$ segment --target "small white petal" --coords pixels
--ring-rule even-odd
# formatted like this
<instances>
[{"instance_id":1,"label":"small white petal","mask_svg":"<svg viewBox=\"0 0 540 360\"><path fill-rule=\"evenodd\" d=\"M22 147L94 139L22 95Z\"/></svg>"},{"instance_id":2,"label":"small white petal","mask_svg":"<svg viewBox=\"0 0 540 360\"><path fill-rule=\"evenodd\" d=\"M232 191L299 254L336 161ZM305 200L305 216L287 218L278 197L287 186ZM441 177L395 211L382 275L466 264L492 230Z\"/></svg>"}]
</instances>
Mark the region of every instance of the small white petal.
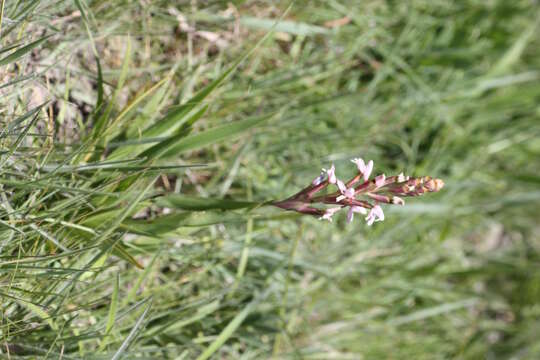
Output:
<instances>
[{"instance_id":1,"label":"small white petal","mask_svg":"<svg viewBox=\"0 0 540 360\"><path fill-rule=\"evenodd\" d=\"M326 169L327 176L328 174L328 179L329 183L334 184L336 184L337 179L335 173L335 166L332 164L331 168L327 170Z\"/></svg>"},{"instance_id":2,"label":"small white petal","mask_svg":"<svg viewBox=\"0 0 540 360\"><path fill-rule=\"evenodd\" d=\"M385 217L382 209L379 205L375 205L372 210L377 221L383 221Z\"/></svg>"},{"instance_id":3,"label":"small white petal","mask_svg":"<svg viewBox=\"0 0 540 360\"><path fill-rule=\"evenodd\" d=\"M384 214L382 209L379 205L375 205L370 211L368 215L365 219L367 223L368 226L371 226L374 222L379 221L383 221L384 219Z\"/></svg>"},{"instance_id":4,"label":"small white petal","mask_svg":"<svg viewBox=\"0 0 540 360\"><path fill-rule=\"evenodd\" d=\"M347 215L347 222L350 223L353 221L354 215L354 211L352 207L350 207Z\"/></svg>"},{"instance_id":5,"label":"small white petal","mask_svg":"<svg viewBox=\"0 0 540 360\"><path fill-rule=\"evenodd\" d=\"M364 181L367 181L369 178L373 169L374 164L372 160L370 160L365 168L364 172L363 170L363 175Z\"/></svg>"},{"instance_id":6,"label":"small white petal","mask_svg":"<svg viewBox=\"0 0 540 360\"><path fill-rule=\"evenodd\" d=\"M373 222L374 224L375 218L375 217L370 214L371 215L368 215L365 219L367 223L368 226L372 226Z\"/></svg>"},{"instance_id":7,"label":"small white petal","mask_svg":"<svg viewBox=\"0 0 540 360\"><path fill-rule=\"evenodd\" d=\"M319 216L319 220L327 220L331 222L332 222L332 216L342 208L340 207L336 207L332 208L326 209L324 214L320 217Z\"/></svg>"},{"instance_id":8,"label":"small white petal","mask_svg":"<svg viewBox=\"0 0 540 360\"><path fill-rule=\"evenodd\" d=\"M333 221L331 216L329 216L326 214L323 215L317 219L322 220L329 220L327 221L331 222Z\"/></svg>"},{"instance_id":9,"label":"small white petal","mask_svg":"<svg viewBox=\"0 0 540 360\"><path fill-rule=\"evenodd\" d=\"M359 206L352 206L351 208L353 212L358 213L360 213L364 215L367 214L367 209L363 207Z\"/></svg>"},{"instance_id":10,"label":"small white petal","mask_svg":"<svg viewBox=\"0 0 540 360\"><path fill-rule=\"evenodd\" d=\"M348 198L354 198L355 193L355 189L353 188L348 188L344 193L344 195Z\"/></svg>"},{"instance_id":11,"label":"small white petal","mask_svg":"<svg viewBox=\"0 0 540 360\"><path fill-rule=\"evenodd\" d=\"M342 181L338 179L336 182L337 185L341 193L343 194L347 189L345 185Z\"/></svg>"},{"instance_id":12,"label":"small white petal","mask_svg":"<svg viewBox=\"0 0 540 360\"><path fill-rule=\"evenodd\" d=\"M365 163L363 159L361 158L355 158L350 161L354 163L358 166L357 167L358 171L362 173L365 171Z\"/></svg>"}]
</instances>

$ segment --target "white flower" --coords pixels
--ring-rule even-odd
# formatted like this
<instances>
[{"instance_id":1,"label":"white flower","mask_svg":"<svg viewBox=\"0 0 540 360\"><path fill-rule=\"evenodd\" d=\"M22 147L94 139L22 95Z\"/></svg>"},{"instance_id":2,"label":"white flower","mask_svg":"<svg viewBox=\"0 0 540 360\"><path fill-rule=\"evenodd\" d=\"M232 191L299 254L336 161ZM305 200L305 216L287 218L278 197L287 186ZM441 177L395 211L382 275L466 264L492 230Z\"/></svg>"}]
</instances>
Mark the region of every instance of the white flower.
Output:
<instances>
[{"instance_id":1,"label":"white flower","mask_svg":"<svg viewBox=\"0 0 540 360\"><path fill-rule=\"evenodd\" d=\"M337 182L337 186L339 189L341 193L345 192L347 188L346 187L346 186L342 181L338 179Z\"/></svg>"},{"instance_id":2,"label":"white flower","mask_svg":"<svg viewBox=\"0 0 540 360\"><path fill-rule=\"evenodd\" d=\"M405 203L403 199L397 196L394 196L392 199L393 204L401 205L405 205Z\"/></svg>"},{"instance_id":3,"label":"white flower","mask_svg":"<svg viewBox=\"0 0 540 360\"><path fill-rule=\"evenodd\" d=\"M368 226L370 226L375 222L384 220L384 214L382 209L379 205L375 205L370 211L368 215L365 219L367 223Z\"/></svg>"},{"instance_id":4,"label":"white flower","mask_svg":"<svg viewBox=\"0 0 540 360\"><path fill-rule=\"evenodd\" d=\"M350 199L354 198L355 193L355 189L353 187L349 188L347 188L345 184L340 180L338 178L337 183L337 185L342 195L338 196L336 199L338 202L346 198L350 198Z\"/></svg>"},{"instance_id":5,"label":"white flower","mask_svg":"<svg viewBox=\"0 0 540 360\"><path fill-rule=\"evenodd\" d=\"M332 208L326 209L324 214L320 217L319 216L319 220L327 220L331 222L332 222L332 216L342 208L340 207L336 207Z\"/></svg>"},{"instance_id":6,"label":"white flower","mask_svg":"<svg viewBox=\"0 0 540 360\"><path fill-rule=\"evenodd\" d=\"M332 166L327 170L323 168L322 171L326 172L326 173L328 177L328 182L331 184L336 184L337 179L335 173L335 167L332 163Z\"/></svg>"},{"instance_id":7,"label":"white flower","mask_svg":"<svg viewBox=\"0 0 540 360\"><path fill-rule=\"evenodd\" d=\"M367 166L362 158L355 158L350 161L356 164L359 172L363 175L364 181L368 180L372 171L374 163L371 159L367 164Z\"/></svg>"},{"instance_id":8,"label":"white flower","mask_svg":"<svg viewBox=\"0 0 540 360\"><path fill-rule=\"evenodd\" d=\"M347 222L349 223L353 221L354 213L360 213L364 215L368 212L367 211L365 208L358 206L350 206L349 209L347 216Z\"/></svg>"}]
</instances>

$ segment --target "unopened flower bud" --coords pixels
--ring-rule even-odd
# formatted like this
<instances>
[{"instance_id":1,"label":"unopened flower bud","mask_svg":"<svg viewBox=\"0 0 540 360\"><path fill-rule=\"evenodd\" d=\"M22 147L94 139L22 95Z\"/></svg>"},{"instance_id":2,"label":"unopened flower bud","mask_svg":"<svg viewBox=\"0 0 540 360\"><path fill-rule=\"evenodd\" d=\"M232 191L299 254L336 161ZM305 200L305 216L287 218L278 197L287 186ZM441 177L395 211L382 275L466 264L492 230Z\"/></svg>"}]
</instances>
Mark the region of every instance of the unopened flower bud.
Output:
<instances>
[{"instance_id":1,"label":"unopened flower bud","mask_svg":"<svg viewBox=\"0 0 540 360\"><path fill-rule=\"evenodd\" d=\"M429 191L432 192L436 192L442 189L444 185L444 182L440 179L434 179L430 178L429 180L424 183L424 187Z\"/></svg>"},{"instance_id":2,"label":"unopened flower bud","mask_svg":"<svg viewBox=\"0 0 540 360\"><path fill-rule=\"evenodd\" d=\"M386 178L385 174L384 174L377 176L375 179L375 183L377 187L378 188L384 186Z\"/></svg>"},{"instance_id":3,"label":"unopened flower bud","mask_svg":"<svg viewBox=\"0 0 540 360\"><path fill-rule=\"evenodd\" d=\"M394 196L392 199L392 203L398 205L405 205L405 201L401 198L397 196Z\"/></svg>"}]
</instances>

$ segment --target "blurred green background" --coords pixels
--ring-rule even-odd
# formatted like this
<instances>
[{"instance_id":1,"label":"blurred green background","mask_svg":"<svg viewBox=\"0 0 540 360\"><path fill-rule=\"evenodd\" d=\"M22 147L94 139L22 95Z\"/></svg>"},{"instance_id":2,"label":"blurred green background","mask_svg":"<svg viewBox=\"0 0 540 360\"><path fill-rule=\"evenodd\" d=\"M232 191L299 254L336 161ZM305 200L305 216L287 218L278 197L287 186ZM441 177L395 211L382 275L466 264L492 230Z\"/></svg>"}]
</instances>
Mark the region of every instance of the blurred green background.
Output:
<instances>
[{"instance_id":1,"label":"blurred green background","mask_svg":"<svg viewBox=\"0 0 540 360\"><path fill-rule=\"evenodd\" d=\"M2 132L2 187L0 277L2 353L3 358L280 359L536 359L540 357L540 186L540 8L537 1L426 1L422 0L226 1L43 0L3 2L0 63ZM206 198L263 201L286 198L307 185L323 168L335 163L339 177L354 175L353 157L375 160L375 173L437 176L447 184L441 192L407 200L406 207L385 207L386 220L368 228L360 217L348 226L342 213L331 223L270 208L194 211L159 198L174 193ZM158 123L191 99L200 113L173 130L184 140L162 157L136 150L150 125ZM204 166L131 173L117 164L106 170L105 162L137 155L152 158L152 166ZM226 138L212 131L206 140L196 136L214 128L269 115ZM192 96L230 69L234 70L202 99ZM98 249L110 239L121 240L125 255ZM25 128L27 112L48 99L35 121ZM16 55L17 49L47 35L52 36ZM94 172L72 170L90 162L97 164ZM70 165L65 172L45 169ZM145 266L138 270L129 257ZM111 228L101 226L114 217ZM78 230L96 237L77 235Z\"/></svg>"}]
</instances>

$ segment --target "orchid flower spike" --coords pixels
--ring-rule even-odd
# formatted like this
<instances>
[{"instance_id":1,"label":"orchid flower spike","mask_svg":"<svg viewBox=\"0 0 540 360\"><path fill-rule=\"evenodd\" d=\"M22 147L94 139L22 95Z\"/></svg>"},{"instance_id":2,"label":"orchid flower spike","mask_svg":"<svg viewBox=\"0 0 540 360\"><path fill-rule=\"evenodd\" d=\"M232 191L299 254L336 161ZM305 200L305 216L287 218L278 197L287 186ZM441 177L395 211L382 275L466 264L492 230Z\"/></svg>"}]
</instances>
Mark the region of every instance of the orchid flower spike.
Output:
<instances>
[{"instance_id":1,"label":"orchid flower spike","mask_svg":"<svg viewBox=\"0 0 540 360\"><path fill-rule=\"evenodd\" d=\"M342 208L340 207L335 207L327 209L326 209L324 214L320 217L319 216L319 220L327 220L331 222L332 222L332 216Z\"/></svg>"},{"instance_id":2,"label":"orchid flower spike","mask_svg":"<svg viewBox=\"0 0 540 360\"><path fill-rule=\"evenodd\" d=\"M368 180L373 169L373 165L374 165L373 161L371 159L366 165L362 158L355 158L350 161L357 165L358 170L363 176L364 181Z\"/></svg>"},{"instance_id":3,"label":"orchid flower spike","mask_svg":"<svg viewBox=\"0 0 540 360\"><path fill-rule=\"evenodd\" d=\"M370 211L368 215L365 219L367 223L368 226L370 226L375 222L384 220L384 214L382 209L379 205L375 205Z\"/></svg>"},{"instance_id":4,"label":"orchid flower spike","mask_svg":"<svg viewBox=\"0 0 540 360\"><path fill-rule=\"evenodd\" d=\"M353 221L354 213L360 213L364 215L368 212L367 211L365 208L358 206L350 206L348 211L347 218L347 222L349 223Z\"/></svg>"},{"instance_id":5,"label":"orchid flower spike","mask_svg":"<svg viewBox=\"0 0 540 360\"><path fill-rule=\"evenodd\" d=\"M322 171L327 173L328 178L328 182L331 184L336 184L337 180L337 178L335 174L335 167L333 163L332 166L327 170L323 168Z\"/></svg>"},{"instance_id":6,"label":"orchid flower spike","mask_svg":"<svg viewBox=\"0 0 540 360\"><path fill-rule=\"evenodd\" d=\"M304 189L284 200L271 202L271 204L284 210L295 211L302 214L316 215L321 220L333 221L334 214L348 206L347 221L352 223L355 213L360 213L364 215L368 226L385 219L384 211L379 204L383 203L395 206L401 206L405 205L404 197L420 196L427 193L440 191L444 185L443 180L428 176L410 177L401 173L396 176L386 177L385 173L377 176L371 181L369 179L373 169L373 161L366 162L360 158L350 159L357 167L359 172L350 179L346 181L337 178L334 163L327 169L323 169L319 176L311 181ZM328 189L329 184L335 185L339 190ZM364 182L356 186L363 176Z\"/></svg>"}]
</instances>

